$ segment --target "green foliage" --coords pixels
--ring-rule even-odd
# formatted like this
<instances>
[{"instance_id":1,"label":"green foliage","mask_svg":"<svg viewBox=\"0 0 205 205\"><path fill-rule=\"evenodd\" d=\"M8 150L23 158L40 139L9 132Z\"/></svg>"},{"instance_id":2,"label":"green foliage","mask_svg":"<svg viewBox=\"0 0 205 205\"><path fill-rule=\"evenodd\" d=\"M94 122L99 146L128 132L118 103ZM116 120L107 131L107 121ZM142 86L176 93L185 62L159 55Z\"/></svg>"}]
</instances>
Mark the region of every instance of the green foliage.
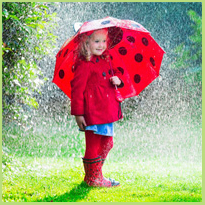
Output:
<instances>
[{"instance_id":1,"label":"green foliage","mask_svg":"<svg viewBox=\"0 0 205 205\"><path fill-rule=\"evenodd\" d=\"M42 77L42 73L41 69L37 64L40 59L46 55L50 54L54 46L56 37L51 33L56 26L55 19L56 13L48 14L49 9L46 3L36 2L18 2L14 3L8 2L2 2L2 21L3 25L2 56L2 92L3 98L2 102L3 106L3 115L4 121L12 120L14 119L18 121L21 119L26 120L24 113L24 108L37 108L38 104L33 96L34 92L40 93L40 89L46 79Z\"/></svg>"},{"instance_id":2,"label":"green foliage","mask_svg":"<svg viewBox=\"0 0 205 205\"><path fill-rule=\"evenodd\" d=\"M202 80L202 68L201 70L202 62L202 17L198 15L195 11L191 10L190 10L186 13L188 13L189 17L194 23L192 23L191 27L193 30L193 35L189 36L189 44L182 43L178 46L176 48L174 51L176 59L174 63L172 64L172 68L177 69L181 69L186 70L186 73L184 77L185 82L189 84L192 83L197 82L201 82Z\"/></svg>"},{"instance_id":3,"label":"green foliage","mask_svg":"<svg viewBox=\"0 0 205 205\"><path fill-rule=\"evenodd\" d=\"M188 14L190 18L194 23L191 26L192 30L193 28L194 34L190 36L189 35L190 45L185 45L185 43L183 43L176 47L175 51L174 51L176 55L176 60L172 66L174 68L178 69L182 68L187 69L187 68L199 66L200 67L202 63L202 17L201 17L194 11L189 9Z\"/></svg>"}]
</instances>

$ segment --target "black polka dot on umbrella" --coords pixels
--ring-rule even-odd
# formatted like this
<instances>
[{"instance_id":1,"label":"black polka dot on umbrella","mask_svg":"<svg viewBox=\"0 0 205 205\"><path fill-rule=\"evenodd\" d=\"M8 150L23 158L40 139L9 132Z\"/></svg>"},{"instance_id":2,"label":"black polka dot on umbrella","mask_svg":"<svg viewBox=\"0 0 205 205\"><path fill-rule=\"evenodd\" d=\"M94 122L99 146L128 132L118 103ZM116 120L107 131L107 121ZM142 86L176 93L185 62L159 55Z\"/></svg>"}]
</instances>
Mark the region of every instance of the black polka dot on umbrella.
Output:
<instances>
[{"instance_id":1,"label":"black polka dot on umbrella","mask_svg":"<svg viewBox=\"0 0 205 205\"><path fill-rule=\"evenodd\" d=\"M63 79L65 74L64 71L65 70L60 70L59 72L59 76L62 80Z\"/></svg>"},{"instance_id":2,"label":"black polka dot on umbrella","mask_svg":"<svg viewBox=\"0 0 205 205\"><path fill-rule=\"evenodd\" d=\"M139 83L141 80L141 78L139 74L135 74L134 77L134 81L135 83Z\"/></svg>"},{"instance_id":3,"label":"black polka dot on umbrella","mask_svg":"<svg viewBox=\"0 0 205 205\"><path fill-rule=\"evenodd\" d=\"M143 58L142 54L139 53L135 55L135 60L136 62L140 62L144 59Z\"/></svg>"},{"instance_id":4,"label":"black polka dot on umbrella","mask_svg":"<svg viewBox=\"0 0 205 205\"><path fill-rule=\"evenodd\" d=\"M118 87L119 88L123 88L124 86L124 82L122 80L121 83Z\"/></svg>"},{"instance_id":5,"label":"black polka dot on umbrella","mask_svg":"<svg viewBox=\"0 0 205 205\"><path fill-rule=\"evenodd\" d=\"M105 21L101 22L102 25L105 25L110 23L110 20Z\"/></svg>"},{"instance_id":6,"label":"black polka dot on umbrella","mask_svg":"<svg viewBox=\"0 0 205 205\"><path fill-rule=\"evenodd\" d=\"M63 50L61 50L58 55L59 58L61 55Z\"/></svg>"},{"instance_id":7,"label":"black polka dot on umbrella","mask_svg":"<svg viewBox=\"0 0 205 205\"><path fill-rule=\"evenodd\" d=\"M112 69L109 69L108 71L109 75L113 76L114 75L116 74L116 70Z\"/></svg>"},{"instance_id":8,"label":"black polka dot on umbrella","mask_svg":"<svg viewBox=\"0 0 205 205\"><path fill-rule=\"evenodd\" d=\"M81 39L81 35L79 35L74 38L74 43L79 43L80 39Z\"/></svg>"},{"instance_id":9,"label":"black polka dot on umbrella","mask_svg":"<svg viewBox=\"0 0 205 205\"><path fill-rule=\"evenodd\" d=\"M127 40L131 43L135 43L135 38L131 36L127 36Z\"/></svg>"},{"instance_id":10,"label":"black polka dot on umbrella","mask_svg":"<svg viewBox=\"0 0 205 205\"><path fill-rule=\"evenodd\" d=\"M142 43L146 46L148 46L149 42L148 42L147 38L143 37L145 38L142 38Z\"/></svg>"},{"instance_id":11,"label":"black polka dot on umbrella","mask_svg":"<svg viewBox=\"0 0 205 205\"><path fill-rule=\"evenodd\" d=\"M114 56L110 55L110 59L113 60L113 57Z\"/></svg>"},{"instance_id":12,"label":"black polka dot on umbrella","mask_svg":"<svg viewBox=\"0 0 205 205\"><path fill-rule=\"evenodd\" d=\"M154 58L150 57L150 61L153 66L155 66L155 62Z\"/></svg>"},{"instance_id":13,"label":"black polka dot on umbrella","mask_svg":"<svg viewBox=\"0 0 205 205\"><path fill-rule=\"evenodd\" d=\"M64 58L67 54L69 49L66 49L65 53L64 54Z\"/></svg>"},{"instance_id":14,"label":"black polka dot on umbrella","mask_svg":"<svg viewBox=\"0 0 205 205\"><path fill-rule=\"evenodd\" d=\"M124 69L120 67L117 67L117 69L121 72L122 76L124 73Z\"/></svg>"},{"instance_id":15,"label":"black polka dot on umbrella","mask_svg":"<svg viewBox=\"0 0 205 205\"><path fill-rule=\"evenodd\" d=\"M126 55L127 53L127 49L124 47L120 47L118 50L121 55Z\"/></svg>"}]
</instances>

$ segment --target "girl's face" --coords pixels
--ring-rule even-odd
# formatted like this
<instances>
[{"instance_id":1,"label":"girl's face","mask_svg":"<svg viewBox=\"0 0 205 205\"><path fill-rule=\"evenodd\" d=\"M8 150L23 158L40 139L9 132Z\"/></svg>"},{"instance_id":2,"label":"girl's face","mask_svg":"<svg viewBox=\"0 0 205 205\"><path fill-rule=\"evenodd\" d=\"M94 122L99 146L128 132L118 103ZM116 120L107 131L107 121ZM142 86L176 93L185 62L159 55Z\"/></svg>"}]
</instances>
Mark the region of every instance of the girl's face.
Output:
<instances>
[{"instance_id":1,"label":"girl's face","mask_svg":"<svg viewBox=\"0 0 205 205\"><path fill-rule=\"evenodd\" d=\"M106 50L107 46L107 31L105 30L97 30L99 31L94 31L92 35L91 36L91 37L88 42L88 52L92 55L96 55L98 56L102 55L105 50Z\"/></svg>"}]
</instances>

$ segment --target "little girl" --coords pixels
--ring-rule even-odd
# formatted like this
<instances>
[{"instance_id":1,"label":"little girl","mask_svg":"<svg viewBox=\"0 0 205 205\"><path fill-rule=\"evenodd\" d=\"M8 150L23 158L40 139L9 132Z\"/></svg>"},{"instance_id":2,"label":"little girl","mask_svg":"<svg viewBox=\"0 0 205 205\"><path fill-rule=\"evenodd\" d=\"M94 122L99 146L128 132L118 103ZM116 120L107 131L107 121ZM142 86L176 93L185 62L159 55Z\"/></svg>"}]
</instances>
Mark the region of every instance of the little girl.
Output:
<instances>
[{"instance_id":1,"label":"little girl","mask_svg":"<svg viewBox=\"0 0 205 205\"><path fill-rule=\"evenodd\" d=\"M113 146L113 122L114 122L122 118L120 103L115 99L115 86L121 87L123 83L118 76L112 76L113 72L109 62L108 41L108 29L101 29L81 34L80 42L75 54L76 60L74 68L74 77L71 83L71 114L75 115L76 121L81 131L85 131L85 136L86 148L83 160L85 172L85 176L84 180L89 186L106 187L119 186L120 183L110 178L108 179L103 177L102 172L102 166L109 152Z\"/></svg>"}]
</instances>

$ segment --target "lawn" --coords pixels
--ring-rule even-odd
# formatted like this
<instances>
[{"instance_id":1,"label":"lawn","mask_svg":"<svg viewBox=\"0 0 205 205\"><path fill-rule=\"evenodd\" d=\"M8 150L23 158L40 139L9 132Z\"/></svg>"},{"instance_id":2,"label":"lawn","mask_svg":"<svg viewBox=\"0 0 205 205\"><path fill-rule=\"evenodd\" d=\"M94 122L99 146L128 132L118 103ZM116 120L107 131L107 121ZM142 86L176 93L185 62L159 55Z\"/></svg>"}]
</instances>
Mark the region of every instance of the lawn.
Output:
<instances>
[{"instance_id":1,"label":"lawn","mask_svg":"<svg viewBox=\"0 0 205 205\"><path fill-rule=\"evenodd\" d=\"M198 202L202 201L201 174L201 168L199 164L174 162L165 163L157 161L150 161L127 163L111 162L108 160L104 166L104 175L107 177L112 177L120 181L121 185L120 187L112 188L98 188L88 187L83 181L83 167L81 159L77 159L37 158L16 158L15 160L19 164L12 170L7 167L3 179L3 191L2 196L4 202L75 202Z\"/></svg>"},{"instance_id":2,"label":"lawn","mask_svg":"<svg viewBox=\"0 0 205 205\"><path fill-rule=\"evenodd\" d=\"M202 202L202 165L201 161L202 155L201 136L201 124L180 119L181 122L173 120L168 123L163 120L152 121L140 119L136 119L129 121L124 120L115 124L114 147L109 154L103 169L105 177L110 177L120 181L121 186L114 188L97 188L89 187L83 182L84 174L82 160L85 148L84 133L79 133L73 118L63 119L56 121L44 118L38 121L32 126L24 128L12 125L3 127L3 160L2 169L3 173L2 186L2 201L5 202Z\"/></svg>"}]
</instances>

